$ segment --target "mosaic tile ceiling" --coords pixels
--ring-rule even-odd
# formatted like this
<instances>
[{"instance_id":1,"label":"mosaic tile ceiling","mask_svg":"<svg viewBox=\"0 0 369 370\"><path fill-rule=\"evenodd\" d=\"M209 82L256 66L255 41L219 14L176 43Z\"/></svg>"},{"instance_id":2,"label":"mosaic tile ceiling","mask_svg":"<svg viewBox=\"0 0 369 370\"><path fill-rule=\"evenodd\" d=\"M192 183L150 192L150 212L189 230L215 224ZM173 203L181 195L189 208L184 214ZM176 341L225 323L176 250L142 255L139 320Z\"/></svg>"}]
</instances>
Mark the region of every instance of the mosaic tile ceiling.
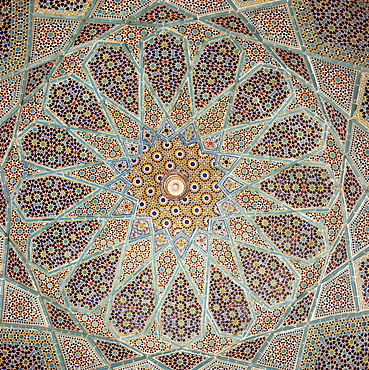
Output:
<instances>
[{"instance_id":1,"label":"mosaic tile ceiling","mask_svg":"<svg viewBox=\"0 0 369 370\"><path fill-rule=\"evenodd\" d=\"M280 1L250 0L179 0L155 2L151 0L0 0L0 260L1 286L0 365L2 369L248 370L369 369L369 3L355 0L298 0Z\"/></svg>"}]
</instances>

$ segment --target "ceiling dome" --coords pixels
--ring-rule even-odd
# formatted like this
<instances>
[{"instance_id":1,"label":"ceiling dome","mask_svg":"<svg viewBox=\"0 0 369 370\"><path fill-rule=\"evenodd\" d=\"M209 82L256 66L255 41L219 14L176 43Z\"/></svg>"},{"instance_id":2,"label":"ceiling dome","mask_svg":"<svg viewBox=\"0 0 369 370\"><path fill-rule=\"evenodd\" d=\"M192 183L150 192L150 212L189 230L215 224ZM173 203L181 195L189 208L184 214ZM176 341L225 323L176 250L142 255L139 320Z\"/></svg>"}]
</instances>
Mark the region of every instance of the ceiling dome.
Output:
<instances>
[{"instance_id":1,"label":"ceiling dome","mask_svg":"<svg viewBox=\"0 0 369 370\"><path fill-rule=\"evenodd\" d=\"M347 0L269 2L261 0L180 0L174 1L130 0L4 1L0 8L0 149L1 171L0 202L0 252L1 294L0 364L5 368L23 369L218 370L368 369L369 333L369 223L369 167L369 4Z\"/></svg>"}]
</instances>

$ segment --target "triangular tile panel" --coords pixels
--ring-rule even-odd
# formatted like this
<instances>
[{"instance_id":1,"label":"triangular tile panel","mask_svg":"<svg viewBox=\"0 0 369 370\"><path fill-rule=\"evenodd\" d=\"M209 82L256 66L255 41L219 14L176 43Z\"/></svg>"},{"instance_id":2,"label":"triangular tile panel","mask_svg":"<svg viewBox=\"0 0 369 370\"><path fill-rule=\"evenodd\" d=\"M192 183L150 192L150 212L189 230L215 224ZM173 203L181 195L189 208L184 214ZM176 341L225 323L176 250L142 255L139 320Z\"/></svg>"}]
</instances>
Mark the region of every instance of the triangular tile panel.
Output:
<instances>
[{"instance_id":1,"label":"triangular tile panel","mask_svg":"<svg viewBox=\"0 0 369 370\"><path fill-rule=\"evenodd\" d=\"M263 365L274 367L284 370L288 370L296 367L296 364L298 357L299 352L303 337L303 329L295 329L295 330L288 332L280 334L275 334L265 350L263 352L259 360L258 359L258 364Z\"/></svg>"},{"instance_id":2,"label":"triangular tile panel","mask_svg":"<svg viewBox=\"0 0 369 370\"><path fill-rule=\"evenodd\" d=\"M337 104L348 113L352 102L356 79L357 75L357 71L329 62L313 58L311 59L314 69L319 88Z\"/></svg>"},{"instance_id":3,"label":"triangular tile panel","mask_svg":"<svg viewBox=\"0 0 369 370\"><path fill-rule=\"evenodd\" d=\"M340 314L347 313L355 311L355 306L350 274L346 268L344 271L340 272L337 276L322 284L322 288L317 301L314 314L315 319L334 315L339 313Z\"/></svg>"},{"instance_id":4,"label":"triangular tile panel","mask_svg":"<svg viewBox=\"0 0 369 370\"><path fill-rule=\"evenodd\" d=\"M35 18L34 20L32 46L31 61L34 62L44 59L63 51L70 41L78 26L79 22L70 20Z\"/></svg>"},{"instance_id":5,"label":"triangular tile panel","mask_svg":"<svg viewBox=\"0 0 369 370\"><path fill-rule=\"evenodd\" d=\"M4 289L4 303L2 317L2 321L5 323L11 324L30 325L44 327L48 326L43 311L39 298L33 293L27 291L14 285L7 283Z\"/></svg>"},{"instance_id":6,"label":"triangular tile panel","mask_svg":"<svg viewBox=\"0 0 369 370\"><path fill-rule=\"evenodd\" d=\"M252 25L260 34L263 39L270 42L292 47L298 47L299 43L294 28L291 14L286 3L281 5L278 5L254 10L250 10L243 13L245 15Z\"/></svg>"}]
</instances>

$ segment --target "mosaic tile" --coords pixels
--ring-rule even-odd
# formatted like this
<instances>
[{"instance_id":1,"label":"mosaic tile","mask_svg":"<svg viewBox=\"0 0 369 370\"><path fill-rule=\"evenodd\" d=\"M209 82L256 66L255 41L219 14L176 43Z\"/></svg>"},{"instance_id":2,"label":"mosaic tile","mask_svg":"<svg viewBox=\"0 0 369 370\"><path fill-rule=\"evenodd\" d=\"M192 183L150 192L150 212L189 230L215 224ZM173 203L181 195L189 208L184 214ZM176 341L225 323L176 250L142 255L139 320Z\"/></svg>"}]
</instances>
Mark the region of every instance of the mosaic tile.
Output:
<instances>
[{"instance_id":1,"label":"mosaic tile","mask_svg":"<svg viewBox=\"0 0 369 370\"><path fill-rule=\"evenodd\" d=\"M223 354L227 356L227 357L238 360L246 362L251 362L255 357L259 351L262 345L264 344L266 337L260 337L256 339L246 340L244 342L233 347Z\"/></svg>"},{"instance_id":2,"label":"mosaic tile","mask_svg":"<svg viewBox=\"0 0 369 370\"><path fill-rule=\"evenodd\" d=\"M173 28L174 29L181 34L187 37L190 55L190 58L193 59L196 55L200 47L202 46L203 42L209 40L213 36L217 36L222 33L218 30L213 28L199 22L193 22L189 23L183 23L179 25L174 25Z\"/></svg>"},{"instance_id":3,"label":"mosaic tile","mask_svg":"<svg viewBox=\"0 0 369 370\"><path fill-rule=\"evenodd\" d=\"M115 173L111 169L110 167L102 163L94 165L88 166L72 171L66 171L66 174L75 178L83 179L97 185L101 184L105 184L111 180L115 177ZM114 190L118 190L119 185L115 183L115 186L111 184L108 188Z\"/></svg>"},{"instance_id":4,"label":"mosaic tile","mask_svg":"<svg viewBox=\"0 0 369 370\"><path fill-rule=\"evenodd\" d=\"M209 309L221 332L233 334L240 334L245 330L251 319L251 314L246 295L242 287L236 284L227 276L222 272L216 266L212 266L210 280ZM223 310L226 305L230 311Z\"/></svg>"},{"instance_id":5,"label":"mosaic tile","mask_svg":"<svg viewBox=\"0 0 369 370\"><path fill-rule=\"evenodd\" d=\"M366 197L361 204L359 209L355 216L352 220L349 226L349 229L352 240L351 247L352 252L355 254L367 247L368 243L368 239L367 237L369 232L368 225L369 201Z\"/></svg>"},{"instance_id":6,"label":"mosaic tile","mask_svg":"<svg viewBox=\"0 0 369 370\"><path fill-rule=\"evenodd\" d=\"M70 78L60 82L56 82L51 88L50 95L48 102L50 109L65 125L88 129L103 131L111 131L110 126L107 119L104 114L101 107L91 91L74 79ZM81 96L83 100L79 100Z\"/></svg>"},{"instance_id":7,"label":"mosaic tile","mask_svg":"<svg viewBox=\"0 0 369 370\"><path fill-rule=\"evenodd\" d=\"M315 161L329 165L337 180L339 180L341 175L341 171L343 158L343 154L342 150L334 136L331 132L328 132L325 145L323 151L317 154L310 157L309 160Z\"/></svg>"},{"instance_id":8,"label":"mosaic tile","mask_svg":"<svg viewBox=\"0 0 369 370\"><path fill-rule=\"evenodd\" d=\"M36 125L23 136L22 143L22 150L26 161L39 165L55 169L85 164L98 161L97 160L96 156L73 137L67 130L50 126L40 125Z\"/></svg>"},{"instance_id":9,"label":"mosaic tile","mask_svg":"<svg viewBox=\"0 0 369 370\"><path fill-rule=\"evenodd\" d=\"M104 40L108 40L117 42L122 43L127 47L135 61L140 64L140 41L151 33L156 29L148 26L142 26L126 25L116 31L109 34Z\"/></svg>"},{"instance_id":10,"label":"mosaic tile","mask_svg":"<svg viewBox=\"0 0 369 370\"><path fill-rule=\"evenodd\" d=\"M351 167L350 167L348 163L346 166L346 170L343 185L347 212L350 213L363 193L363 189L354 172L353 172Z\"/></svg>"},{"instance_id":11,"label":"mosaic tile","mask_svg":"<svg viewBox=\"0 0 369 370\"><path fill-rule=\"evenodd\" d=\"M327 322L314 324L310 326L307 335L307 342L304 349L301 364L301 369L307 369L313 366L339 366L343 368L352 368L363 369L367 366L368 362L365 354L368 341L367 316L357 317L337 318ZM354 346L356 350L357 356L349 356L349 346Z\"/></svg>"},{"instance_id":12,"label":"mosaic tile","mask_svg":"<svg viewBox=\"0 0 369 370\"><path fill-rule=\"evenodd\" d=\"M103 251L107 248L113 247L124 242L127 238L127 234L129 221L122 219L111 219L107 221L94 239L93 243L88 250L87 254L90 255L100 251Z\"/></svg>"},{"instance_id":13,"label":"mosaic tile","mask_svg":"<svg viewBox=\"0 0 369 370\"><path fill-rule=\"evenodd\" d=\"M40 13L58 14L77 15L84 15L87 10L91 4L92 0L75 1L62 2L56 1L35 0L35 10Z\"/></svg>"},{"instance_id":14,"label":"mosaic tile","mask_svg":"<svg viewBox=\"0 0 369 370\"><path fill-rule=\"evenodd\" d=\"M142 336L138 336L126 342L141 352L147 354L154 354L169 350L173 347L171 344L160 339L158 333L157 324L154 320L146 335Z\"/></svg>"},{"instance_id":15,"label":"mosaic tile","mask_svg":"<svg viewBox=\"0 0 369 370\"><path fill-rule=\"evenodd\" d=\"M61 61L58 68L54 71L51 77L53 79L58 79L59 77L63 77L69 75L74 74L78 77L84 81L87 81L87 77L84 70L83 71L82 66L91 48L85 47L87 48L80 49L70 53L66 54Z\"/></svg>"},{"instance_id":16,"label":"mosaic tile","mask_svg":"<svg viewBox=\"0 0 369 370\"><path fill-rule=\"evenodd\" d=\"M252 245L261 246L267 249L270 249L270 246L260 233L258 229L245 217L235 217L228 220L231 232L236 240L247 243Z\"/></svg>"},{"instance_id":17,"label":"mosaic tile","mask_svg":"<svg viewBox=\"0 0 369 370\"><path fill-rule=\"evenodd\" d=\"M308 68L305 60L302 54L286 49L277 48L276 47L275 52L279 58L283 61L287 67L297 74L302 77L307 81L311 81Z\"/></svg>"},{"instance_id":18,"label":"mosaic tile","mask_svg":"<svg viewBox=\"0 0 369 370\"><path fill-rule=\"evenodd\" d=\"M235 175L247 183L255 181L263 177L272 172L284 164L281 162L269 161L256 159L252 158L243 158L239 163L235 169L234 172Z\"/></svg>"},{"instance_id":19,"label":"mosaic tile","mask_svg":"<svg viewBox=\"0 0 369 370\"><path fill-rule=\"evenodd\" d=\"M227 152L241 154L248 151L250 145L259 134L263 130L264 126L263 124L258 124L254 125L251 125L241 129L231 130L233 131L227 131L223 138L223 143L221 149L222 151Z\"/></svg>"},{"instance_id":20,"label":"mosaic tile","mask_svg":"<svg viewBox=\"0 0 369 370\"><path fill-rule=\"evenodd\" d=\"M5 226L6 220L6 216L8 208L7 200L6 195L4 192L4 188L2 182L0 182L0 224L4 226Z\"/></svg>"},{"instance_id":21,"label":"mosaic tile","mask_svg":"<svg viewBox=\"0 0 369 370\"><path fill-rule=\"evenodd\" d=\"M8 277L13 280L27 286L31 288L35 288L35 286L32 278L25 263L13 247L10 246L8 250L8 256L6 269Z\"/></svg>"},{"instance_id":22,"label":"mosaic tile","mask_svg":"<svg viewBox=\"0 0 369 370\"><path fill-rule=\"evenodd\" d=\"M332 251L329 260L327 261L326 274L328 274L335 270L344 263L348 260L348 253L347 244L348 244L344 235L342 235L337 244Z\"/></svg>"},{"instance_id":23,"label":"mosaic tile","mask_svg":"<svg viewBox=\"0 0 369 370\"><path fill-rule=\"evenodd\" d=\"M351 283L351 278L349 272L345 269L335 277L328 281L323 284L321 290L317 303L314 314L315 317L322 317L331 316L335 314L349 312L354 312L355 310L353 294Z\"/></svg>"},{"instance_id":24,"label":"mosaic tile","mask_svg":"<svg viewBox=\"0 0 369 370\"><path fill-rule=\"evenodd\" d=\"M196 14L203 14L217 12L223 10L227 10L231 9L231 8L227 1L223 0L217 0L217 1L213 3L209 3L203 0L181 0L174 3L177 4L187 10Z\"/></svg>"},{"instance_id":25,"label":"mosaic tile","mask_svg":"<svg viewBox=\"0 0 369 370\"><path fill-rule=\"evenodd\" d=\"M163 33L147 41L145 45L145 70L148 75L149 80L157 94L163 103L170 103L174 96L176 91L179 87L187 70L183 39L180 38L168 33Z\"/></svg>"},{"instance_id":26,"label":"mosaic tile","mask_svg":"<svg viewBox=\"0 0 369 370\"><path fill-rule=\"evenodd\" d=\"M64 20L40 18L34 18L33 39L31 57L32 62L39 61L59 52L63 51L69 42L72 35L76 32L79 22L70 20Z\"/></svg>"},{"instance_id":27,"label":"mosaic tile","mask_svg":"<svg viewBox=\"0 0 369 370\"><path fill-rule=\"evenodd\" d=\"M29 1L4 0L0 10L0 239L1 306L0 364L21 369L231 370L332 368L339 369L367 369L368 259L368 101L369 53L367 37L369 15L365 2L344 0L278 2L261 0L172 0L155 2L151 0L41 0Z\"/></svg>"},{"instance_id":28,"label":"mosaic tile","mask_svg":"<svg viewBox=\"0 0 369 370\"><path fill-rule=\"evenodd\" d=\"M282 67L278 62L262 43L257 42L246 39L242 37L235 37L235 40L239 43L243 50L245 54L245 56L242 68L242 73L245 74L249 73L250 68L254 67L258 64L266 64L267 66Z\"/></svg>"},{"instance_id":29,"label":"mosaic tile","mask_svg":"<svg viewBox=\"0 0 369 370\"><path fill-rule=\"evenodd\" d=\"M245 276L247 286L258 296L269 304L275 304L285 300L291 295L293 285L295 280L293 274L282 260L276 256L265 252L255 250L251 248L240 245L239 244L238 249Z\"/></svg>"},{"instance_id":30,"label":"mosaic tile","mask_svg":"<svg viewBox=\"0 0 369 370\"><path fill-rule=\"evenodd\" d=\"M32 245L32 260L42 268L49 271L59 267L63 267L77 260L80 255L85 249L93 236L101 225L101 223L91 220L81 221L57 222L48 227L31 239Z\"/></svg>"},{"instance_id":31,"label":"mosaic tile","mask_svg":"<svg viewBox=\"0 0 369 370\"><path fill-rule=\"evenodd\" d=\"M35 88L40 86L45 80L51 70L55 64L56 61L54 60L41 65L32 69L28 71L27 76L27 82L25 94L28 94L32 92Z\"/></svg>"},{"instance_id":32,"label":"mosaic tile","mask_svg":"<svg viewBox=\"0 0 369 370\"><path fill-rule=\"evenodd\" d=\"M292 326L300 323L304 323L308 321L309 316L312 305L314 301L315 292L312 292L297 302L295 306L294 305L292 309L286 318L283 323L283 326Z\"/></svg>"},{"instance_id":33,"label":"mosaic tile","mask_svg":"<svg viewBox=\"0 0 369 370\"><path fill-rule=\"evenodd\" d=\"M284 45L294 47L298 47L299 45L295 31L292 22L291 16L287 4L277 5L278 6L267 7L255 10L247 11L244 13L250 22L265 40Z\"/></svg>"},{"instance_id":34,"label":"mosaic tile","mask_svg":"<svg viewBox=\"0 0 369 370\"><path fill-rule=\"evenodd\" d=\"M114 27L114 24L98 23L93 23L87 22L89 23L84 24L83 28L80 31L77 38L73 41L73 46L78 46L87 42L95 40L108 31Z\"/></svg>"},{"instance_id":35,"label":"mosaic tile","mask_svg":"<svg viewBox=\"0 0 369 370\"><path fill-rule=\"evenodd\" d=\"M331 104L325 101L324 100L324 105L326 110L329 121L329 123L333 126L342 142L344 142L346 138L347 131L348 125L348 117L347 117L339 110Z\"/></svg>"},{"instance_id":36,"label":"mosaic tile","mask_svg":"<svg viewBox=\"0 0 369 370\"><path fill-rule=\"evenodd\" d=\"M95 2L93 12L93 16L98 18L109 19L125 19L131 14L136 12L140 9L148 5L153 2L151 0L145 1L147 0L142 0L138 2L130 0L123 4L119 2L111 2L107 0L99 0Z\"/></svg>"},{"instance_id":37,"label":"mosaic tile","mask_svg":"<svg viewBox=\"0 0 369 370\"><path fill-rule=\"evenodd\" d=\"M25 325L42 326L47 326L47 324L43 312L40 301L36 295L12 284L5 284L4 295L4 304L2 318L3 323L9 323Z\"/></svg>"},{"instance_id":38,"label":"mosaic tile","mask_svg":"<svg viewBox=\"0 0 369 370\"><path fill-rule=\"evenodd\" d=\"M148 322L154 308L154 297L153 274L152 267L150 266L137 275L133 281L125 285L122 290L115 295L109 319L114 327L123 335L126 333L139 333L143 331Z\"/></svg>"},{"instance_id":39,"label":"mosaic tile","mask_svg":"<svg viewBox=\"0 0 369 370\"><path fill-rule=\"evenodd\" d=\"M357 283L357 287L359 295L359 303L362 310L363 310L367 309L369 301L368 294L369 296L368 285L368 277L367 273L368 269L368 259L367 255L365 255L354 262L356 263L354 264L356 276L358 280Z\"/></svg>"},{"instance_id":40,"label":"mosaic tile","mask_svg":"<svg viewBox=\"0 0 369 370\"><path fill-rule=\"evenodd\" d=\"M125 256L122 267L125 275L120 278L121 282L122 281L130 276L142 266L151 256L151 252L152 248L151 243L149 239L142 239L140 240L129 244L126 250Z\"/></svg>"},{"instance_id":41,"label":"mosaic tile","mask_svg":"<svg viewBox=\"0 0 369 370\"><path fill-rule=\"evenodd\" d=\"M259 186L265 192L290 206L297 208L322 208L327 205L328 201L333 195L335 187L333 182L326 170L324 168L318 167L300 165L296 165L280 172L279 174L261 182Z\"/></svg>"},{"instance_id":42,"label":"mosaic tile","mask_svg":"<svg viewBox=\"0 0 369 370\"><path fill-rule=\"evenodd\" d=\"M100 341L96 341L99 348L110 363L114 363L129 359L136 357L137 357L137 354L128 348L118 343L114 342L103 341L99 340Z\"/></svg>"},{"instance_id":43,"label":"mosaic tile","mask_svg":"<svg viewBox=\"0 0 369 370\"><path fill-rule=\"evenodd\" d=\"M159 139L152 148L147 146L141 159L135 161L133 169L127 176L128 180L133 184L130 191L139 201L138 214L145 217L152 217L155 230L167 229L173 236L181 230L187 234L191 235L195 227L207 228L205 221L214 211L214 203L224 197L217 183L223 173L214 167L214 156L205 154L196 159L200 149L197 143L186 147L178 138L170 142L165 142ZM162 178L166 172L175 170L186 174L189 182L189 194L179 202L162 197L158 201L157 196L161 193L160 184ZM211 172L213 177L212 182L208 182ZM173 219L172 215L177 216L182 215ZM156 203L151 204L151 200Z\"/></svg>"},{"instance_id":44,"label":"mosaic tile","mask_svg":"<svg viewBox=\"0 0 369 370\"><path fill-rule=\"evenodd\" d=\"M297 360L300 347L302 341L303 329L297 329L295 330L280 334L276 334L272 339L268 346L264 351L258 363L262 365L268 365L274 367L278 369L289 369L295 367Z\"/></svg>"},{"instance_id":45,"label":"mosaic tile","mask_svg":"<svg viewBox=\"0 0 369 370\"><path fill-rule=\"evenodd\" d=\"M357 166L359 171L364 178L368 183L369 179L369 170L367 164L367 160L369 144L369 136L368 132L363 130L357 126L354 129L355 134L352 141L350 151L349 153L352 158L354 162Z\"/></svg>"},{"instance_id":46,"label":"mosaic tile","mask_svg":"<svg viewBox=\"0 0 369 370\"><path fill-rule=\"evenodd\" d=\"M0 234L0 260L1 264L0 273L3 274L4 264L4 245L5 239L3 234Z\"/></svg>"},{"instance_id":47,"label":"mosaic tile","mask_svg":"<svg viewBox=\"0 0 369 370\"><path fill-rule=\"evenodd\" d=\"M0 161L2 162L9 147L10 142L11 142L16 122L16 115L13 115L3 123L0 127L0 132L1 136L0 143Z\"/></svg>"},{"instance_id":48,"label":"mosaic tile","mask_svg":"<svg viewBox=\"0 0 369 370\"><path fill-rule=\"evenodd\" d=\"M253 307L256 319L249 331L253 335L267 332L271 331L276 328L277 325L285 311L285 308L276 309L274 310L270 310L263 306L253 301Z\"/></svg>"},{"instance_id":49,"label":"mosaic tile","mask_svg":"<svg viewBox=\"0 0 369 370\"><path fill-rule=\"evenodd\" d=\"M343 67L333 63L311 58L311 60L316 74L316 77L319 88L337 104L349 113L353 96L353 92L357 75L357 72L351 69Z\"/></svg>"},{"instance_id":50,"label":"mosaic tile","mask_svg":"<svg viewBox=\"0 0 369 370\"><path fill-rule=\"evenodd\" d=\"M50 333L38 331L33 329L21 329L1 328L1 343L2 359L3 363L13 367L28 366L30 370L36 369L41 366L48 370L60 367L60 363L57 356L57 351L53 337Z\"/></svg>"},{"instance_id":51,"label":"mosaic tile","mask_svg":"<svg viewBox=\"0 0 369 370\"><path fill-rule=\"evenodd\" d=\"M221 93L234 82L240 57L240 51L230 39L226 38L216 41L208 42L205 47L193 70L193 78L195 101L196 108L201 108L211 102L215 97Z\"/></svg>"},{"instance_id":52,"label":"mosaic tile","mask_svg":"<svg viewBox=\"0 0 369 370\"><path fill-rule=\"evenodd\" d=\"M239 274L234 252L232 250L232 246L228 241L217 238L212 238L211 246L210 249L212 257L225 268L229 270L233 275L238 276Z\"/></svg>"},{"instance_id":53,"label":"mosaic tile","mask_svg":"<svg viewBox=\"0 0 369 370\"><path fill-rule=\"evenodd\" d=\"M222 129L227 111L230 97L231 96L227 95L221 99L215 104L198 118L197 123L200 134L206 135L210 133L219 131Z\"/></svg>"},{"instance_id":54,"label":"mosaic tile","mask_svg":"<svg viewBox=\"0 0 369 370\"><path fill-rule=\"evenodd\" d=\"M191 116L191 99L189 94L188 85L186 84L183 88L178 97L178 98L174 104L171 114L171 118L173 122L177 127L181 127L183 125L188 121Z\"/></svg>"},{"instance_id":55,"label":"mosaic tile","mask_svg":"<svg viewBox=\"0 0 369 370\"><path fill-rule=\"evenodd\" d=\"M205 352L209 354L214 354L219 352L226 347L232 344L234 340L230 338L219 336L213 327L210 323L206 325L206 330L203 338L195 342L191 347L196 350L196 349Z\"/></svg>"},{"instance_id":56,"label":"mosaic tile","mask_svg":"<svg viewBox=\"0 0 369 370\"><path fill-rule=\"evenodd\" d=\"M30 124L34 123L38 119L47 121L51 121L51 118L47 116L43 110L42 103L44 98L45 92L42 88L30 98L26 103L22 105L19 122L18 129L20 132L27 128Z\"/></svg>"},{"instance_id":57,"label":"mosaic tile","mask_svg":"<svg viewBox=\"0 0 369 370\"><path fill-rule=\"evenodd\" d=\"M75 307L81 307L87 309L95 308L102 299L106 297L111 289L121 251L118 248L109 252L93 258L83 263L76 269L66 285L65 289L70 303Z\"/></svg>"},{"instance_id":58,"label":"mosaic tile","mask_svg":"<svg viewBox=\"0 0 369 370\"><path fill-rule=\"evenodd\" d=\"M285 111L290 112L300 108L305 108L309 109L313 113L314 113L318 116L322 116L322 112L319 104L318 97L315 91L306 84L300 80L291 75L290 80L294 88L295 95L291 102Z\"/></svg>"},{"instance_id":59,"label":"mosaic tile","mask_svg":"<svg viewBox=\"0 0 369 370\"><path fill-rule=\"evenodd\" d=\"M259 226L280 250L287 255L299 257L303 259L308 260L320 253L324 245L323 234L320 229L309 222L296 215L290 215L280 214L282 215L262 216L256 216L255 221Z\"/></svg>"},{"instance_id":60,"label":"mosaic tile","mask_svg":"<svg viewBox=\"0 0 369 370\"><path fill-rule=\"evenodd\" d=\"M105 45L97 48L87 64L93 78L99 91L118 104L123 108L137 115L138 113L138 83L137 78L138 76L134 65L121 46ZM109 72L113 69L116 70L117 75L113 79Z\"/></svg>"},{"instance_id":61,"label":"mosaic tile","mask_svg":"<svg viewBox=\"0 0 369 370\"><path fill-rule=\"evenodd\" d=\"M29 19L29 11L30 1L15 1L7 0L2 5L0 12L0 19L2 26L2 33L0 53L1 58L0 75L3 76L11 72L24 67L26 62L27 52L27 31Z\"/></svg>"},{"instance_id":62,"label":"mosaic tile","mask_svg":"<svg viewBox=\"0 0 369 370\"><path fill-rule=\"evenodd\" d=\"M148 10L142 15L137 19L137 22L144 23L163 24L181 20L188 19L188 16L177 10L172 8L165 5L158 5Z\"/></svg>"},{"instance_id":63,"label":"mosaic tile","mask_svg":"<svg viewBox=\"0 0 369 370\"><path fill-rule=\"evenodd\" d=\"M99 367L103 365L103 363L87 339L79 337L61 334L58 334L57 337L60 344L61 350L64 360L67 369L93 369Z\"/></svg>"},{"instance_id":64,"label":"mosaic tile","mask_svg":"<svg viewBox=\"0 0 369 370\"><path fill-rule=\"evenodd\" d=\"M321 277L324 270L326 261L324 257L323 257L310 264L305 264L295 261L291 261L291 262L295 269L298 274L300 275L301 279L299 283L298 290L298 295L300 295L312 288L316 287Z\"/></svg>"},{"instance_id":65,"label":"mosaic tile","mask_svg":"<svg viewBox=\"0 0 369 370\"><path fill-rule=\"evenodd\" d=\"M325 227L329 243L333 243L337 235L340 231L344 223L345 219L342 210L342 202L339 196L333 204L329 211L325 212L317 212L308 214L312 219L320 224Z\"/></svg>"},{"instance_id":66,"label":"mosaic tile","mask_svg":"<svg viewBox=\"0 0 369 370\"><path fill-rule=\"evenodd\" d=\"M75 182L56 176L44 176L46 177L32 178L22 181L22 191L19 192L17 200L23 214L24 215L29 218L51 218L55 217L60 213L64 211L78 201L91 192L91 188L87 186L81 186L82 184ZM27 191L29 188L32 195L31 197ZM38 192L45 192L44 197ZM47 199L49 204L46 206Z\"/></svg>"},{"instance_id":67,"label":"mosaic tile","mask_svg":"<svg viewBox=\"0 0 369 370\"><path fill-rule=\"evenodd\" d=\"M274 122L272 126L257 143L251 151L252 154L262 156L269 156L279 158L297 158L309 152L318 147L321 142L321 140L323 125L306 114L298 114L294 115L288 116L281 120ZM290 145L294 143L299 145Z\"/></svg>"},{"instance_id":68,"label":"mosaic tile","mask_svg":"<svg viewBox=\"0 0 369 370\"><path fill-rule=\"evenodd\" d=\"M103 306L93 313L81 312L76 311L71 309L71 311L78 321L88 334L89 334L105 338L113 338L115 337L110 328L107 324L105 319L107 311L107 306Z\"/></svg>"},{"instance_id":69,"label":"mosaic tile","mask_svg":"<svg viewBox=\"0 0 369 370\"><path fill-rule=\"evenodd\" d=\"M362 75L362 80L360 88L360 91L358 99L359 105L356 112L356 117L362 122L368 126L369 118L369 109L368 105L369 87L369 77L366 73Z\"/></svg>"},{"instance_id":70,"label":"mosaic tile","mask_svg":"<svg viewBox=\"0 0 369 370\"><path fill-rule=\"evenodd\" d=\"M202 366L202 370L212 370L210 369L219 370L224 370L228 369L233 370L245 370L246 368L245 366L239 365L233 363L216 360L214 362L213 360L210 364L203 367Z\"/></svg>"},{"instance_id":71,"label":"mosaic tile","mask_svg":"<svg viewBox=\"0 0 369 370\"><path fill-rule=\"evenodd\" d=\"M209 22L210 21L227 30L242 34L244 35L253 37L253 34L252 34L242 18L238 15L223 15L225 16L221 16L213 18L209 18Z\"/></svg>"},{"instance_id":72,"label":"mosaic tile","mask_svg":"<svg viewBox=\"0 0 369 370\"><path fill-rule=\"evenodd\" d=\"M165 299L161 308L162 326L162 335L167 338L176 343L181 344L199 336L201 331L201 321L202 309L199 301L183 272L180 272L176 277Z\"/></svg>"},{"instance_id":73,"label":"mosaic tile","mask_svg":"<svg viewBox=\"0 0 369 370\"><path fill-rule=\"evenodd\" d=\"M176 370L188 369L192 369L202 362L207 358L200 355L187 352L182 352L178 351L176 352L165 355L159 356L158 355L157 360L164 364L171 369Z\"/></svg>"},{"instance_id":74,"label":"mosaic tile","mask_svg":"<svg viewBox=\"0 0 369 370\"><path fill-rule=\"evenodd\" d=\"M334 3L335 7L332 7L331 1L320 4L310 0L306 1L293 0L294 10L304 44L309 51L330 58L361 66L369 66L368 51L368 43L365 37L366 28L368 21L368 10L365 2L341 1Z\"/></svg>"},{"instance_id":75,"label":"mosaic tile","mask_svg":"<svg viewBox=\"0 0 369 370\"><path fill-rule=\"evenodd\" d=\"M50 318L51 323L52 327L56 328L57 329L62 329L73 331L80 331L80 330L67 312L63 309L51 303L46 303L45 301L45 306Z\"/></svg>"},{"instance_id":76,"label":"mosaic tile","mask_svg":"<svg viewBox=\"0 0 369 370\"><path fill-rule=\"evenodd\" d=\"M62 290L62 285L70 272L70 268L63 271L57 272L53 274L46 274L42 271L38 269L34 268L32 270L41 294L51 299L60 304L65 304L65 301L63 297Z\"/></svg>"},{"instance_id":77,"label":"mosaic tile","mask_svg":"<svg viewBox=\"0 0 369 370\"><path fill-rule=\"evenodd\" d=\"M155 364L150 361L145 360L136 363L133 365L126 365L118 367L115 369L124 370L137 370L146 369L154 370L158 370L162 369Z\"/></svg>"},{"instance_id":78,"label":"mosaic tile","mask_svg":"<svg viewBox=\"0 0 369 370\"><path fill-rule=\"evenodd\" d=\"M16 107L19 102L20 98L20 94L22 78L22 75L16 75L16 76L0 81L0 91L2 98L0 104L0 119L7 115L10 111ZM9 120L13 120L14 116L7 119Z\"/></svg>"},{"instance_id":79,"label":"mosaic tile","mask_svg":"<svg viewBox=\"0 0 369 370\"><path fill-rule=\"evenodd\" d=\"M256 120L264 119L273 116L282 105L290 93L285 77L281 72L268 68L262 68L256 72L253 76L247 79L245 83L237 87L237 91L233 105L232 113L230 117L229 124L233 126L252 122ZM271 94L265 94L264 91L269 91ZM254 92L255 96L249 92Z\"/></svg>"}]
</instances>

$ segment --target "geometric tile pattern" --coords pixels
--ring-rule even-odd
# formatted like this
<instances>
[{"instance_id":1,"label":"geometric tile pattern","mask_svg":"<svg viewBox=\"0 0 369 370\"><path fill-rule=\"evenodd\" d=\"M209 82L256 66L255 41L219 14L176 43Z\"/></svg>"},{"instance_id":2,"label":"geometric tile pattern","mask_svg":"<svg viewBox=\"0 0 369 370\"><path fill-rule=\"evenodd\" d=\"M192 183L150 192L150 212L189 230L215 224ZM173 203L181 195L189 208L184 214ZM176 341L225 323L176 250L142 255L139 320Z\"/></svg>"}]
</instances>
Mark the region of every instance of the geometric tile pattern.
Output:
<instances>
[{"instance_id":1,"label":"geometric tile pattern","mask_svg":"<svg viewBox=\"0 0 369 370\"><path fill-rule=\"evenodd\" d=\"M170 0L166 1L52 0L18 1L4 0L0 12L0 364L16 369L227 370L368 369L369 264L369 9L365 1L343 0L332 1L294 0L283 2L259 0ZM183 185L174 197L173 177Z\"/></svg>"}]
</instances>

